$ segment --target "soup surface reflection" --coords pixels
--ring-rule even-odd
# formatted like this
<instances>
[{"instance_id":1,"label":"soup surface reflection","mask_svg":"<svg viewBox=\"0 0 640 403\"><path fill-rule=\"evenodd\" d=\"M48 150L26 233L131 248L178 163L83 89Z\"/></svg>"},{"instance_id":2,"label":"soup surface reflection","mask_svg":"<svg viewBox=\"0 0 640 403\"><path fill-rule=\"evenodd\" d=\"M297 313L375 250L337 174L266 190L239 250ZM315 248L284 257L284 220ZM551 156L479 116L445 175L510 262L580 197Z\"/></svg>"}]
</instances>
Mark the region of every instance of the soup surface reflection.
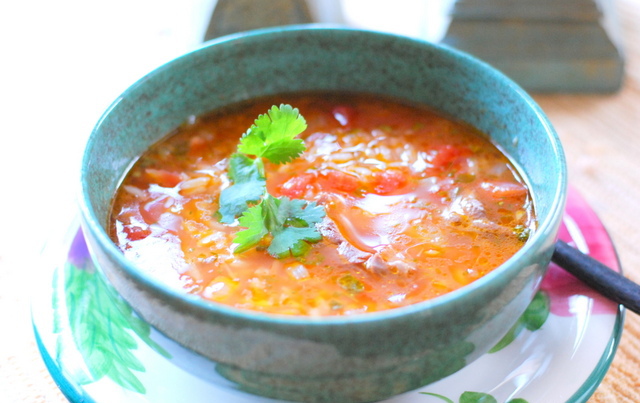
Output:
<instances>
[{"instance_id":1,"label":"soup surface reflection","mask_svg":"<svg viewBox=\"0 0 640 403\"><path fill-rule=\"evenodd\" d=\"M396 308L433 298L460 288L492 271L520 249L535 226L535 216L529 192L512 163L486 136L471 127L424 108L372 96L349 94L300 94L261 99L190 120L142 155L125 177L115 197L110 224L112 238L127 257L161 281L210 300L240 308L290 315L344 315ZM307 148L301 157L286 165L264 164L269 194L311 200L324 207L326 215L318 227L322 237L303 257L274 258L259 247L235 254L233 240L240 227L239 223L224 224L219 221L219 195L229 185L228 162L242 135L260 114L283 102L298 108L309 128L300 135Z\"/></svg>"}]
</instances>

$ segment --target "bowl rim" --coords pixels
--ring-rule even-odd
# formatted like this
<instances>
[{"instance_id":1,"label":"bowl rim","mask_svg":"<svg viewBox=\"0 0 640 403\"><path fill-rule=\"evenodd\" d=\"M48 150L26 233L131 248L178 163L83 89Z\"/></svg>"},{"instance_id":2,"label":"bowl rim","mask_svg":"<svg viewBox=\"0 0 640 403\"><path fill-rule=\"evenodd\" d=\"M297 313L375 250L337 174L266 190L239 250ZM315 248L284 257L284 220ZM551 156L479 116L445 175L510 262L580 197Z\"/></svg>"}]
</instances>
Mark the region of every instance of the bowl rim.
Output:
<instances>
[{"instance_id":1,"label":"bowl rim","mask_svg":"<svg viewBox=\"0 0 640 403\"><path fill-rule=\"evenodd\" d=\"M419 314L446 306L488 287L499 277L508 272L518 271L517 261L529 258L547 242L547 238L558 226L564 211L567 193L567 167L563 149L559 137L545 113L526 91L505 75L487 63L471 55L447 45L391 33L373 30L323 24L305 24L282 27L262 28L228 35L208 41L200 47L175 58L154 69L125 89L104 112L93 127L85 147L81 161L80 196L80 206L83 231L88 230L104 250L124 271L131 279L167 299L205 314L223 315L232 319L268 325L309 326L334 326L367 324L396 319ZM108 235L103 224L97 217L87 190L86 167L90 160L88 152L100 126L107 120L111 111L131 92L144 85L147 80L177 63L209 48L222 45L232 45L236 42L255 39L259 41L273 36L282 35L304 34L304 32L340 32L346 35L363 35L378 36L429 48L433 51L443 52L457 63L462 63L474 66L503 84L531 110L544 128L557 161L558 179L554 188L553 200L549 207L549 212L543 221L539 221L536 230L523 247L505 262L484 276L458 289L437 297L398 308L340 316L305 316L278 314L239 308L208 300L169 286L151 276L125 257ZM524 181L528 180L525 170L520 168Z\"/></svg>"}]
</instances>

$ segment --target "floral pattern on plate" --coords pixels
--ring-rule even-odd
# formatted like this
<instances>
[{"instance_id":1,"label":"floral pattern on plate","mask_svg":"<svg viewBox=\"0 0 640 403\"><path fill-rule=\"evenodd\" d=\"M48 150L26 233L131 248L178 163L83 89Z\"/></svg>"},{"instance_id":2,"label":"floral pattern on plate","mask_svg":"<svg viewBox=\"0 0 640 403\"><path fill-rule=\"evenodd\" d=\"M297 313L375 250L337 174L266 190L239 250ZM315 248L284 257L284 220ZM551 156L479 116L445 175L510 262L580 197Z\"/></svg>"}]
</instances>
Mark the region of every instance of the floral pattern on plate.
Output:
<instances>
[{"instance_id":1,"label":"floral pattern on plate","mask_svg":"<svg viewBox=\"0 0 640 403\"><path fill-rule=\"evenodd\" d=\"M248 394L237 389L235 385L216 374L215 364L183 348L160 334L139 318L108 284L93 264L78 225L74 223L64 238L50 244L44 255L42 278L32 304L34 330L43 359L64 394L73 402L165 402L184 401L197 402L222 401L232 403L256 402L263 403L278 401ZM622 312L618 306L604 299L560 268L551 264L539 291L527 310L505 337L486 355L454 374L428 386L388 399L387 403L432 402L465 403L526 403L556 401L585 402L604 376L613 358L622 330ZM608 235L595 214L575 190L570 189L560 237L614 269L619 270L617 257Z\"/></svg>"}]
</instances>

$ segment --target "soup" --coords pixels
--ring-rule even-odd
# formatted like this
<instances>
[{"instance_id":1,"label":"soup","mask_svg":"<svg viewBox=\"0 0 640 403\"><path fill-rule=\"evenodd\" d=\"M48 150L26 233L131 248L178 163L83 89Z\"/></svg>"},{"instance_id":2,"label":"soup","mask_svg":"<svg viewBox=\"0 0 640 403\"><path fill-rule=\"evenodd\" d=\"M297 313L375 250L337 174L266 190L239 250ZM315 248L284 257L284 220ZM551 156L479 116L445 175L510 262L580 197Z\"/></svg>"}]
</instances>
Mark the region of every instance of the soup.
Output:
<instances>
[{"instance_id":1,"label":"soup","mask_svg":"<svg viewBox=\"0 0 640 403\"><path fill-rule=\"evenodd\" d=\"M537 223L528 188L509 159L482 132L420 106L364 94L315 93L271 97L237 105L189 120L139 158L127 174L115 195L110 224L111 238L128 258L164 283L209 300L240 308L280 314L321 316L354 314L395 308L434 298L469 284L499 266L520 249ZM247 228L242 219L227 213L220 195L233 185L236 174L230 175L230 164L241 137L260 115L281 102L294 105L306 121L307 129L299 135L306 149L299 157L285 163L264 162L267 194L279 200L305 200L323 211L312 225L319 237L299 243L306 247L301 253L274 254L266 242L273 237L267 234L253 247L238 249L239 233ZM293 221L290 228L300 227Z\"/></svg>"}]
</instances>

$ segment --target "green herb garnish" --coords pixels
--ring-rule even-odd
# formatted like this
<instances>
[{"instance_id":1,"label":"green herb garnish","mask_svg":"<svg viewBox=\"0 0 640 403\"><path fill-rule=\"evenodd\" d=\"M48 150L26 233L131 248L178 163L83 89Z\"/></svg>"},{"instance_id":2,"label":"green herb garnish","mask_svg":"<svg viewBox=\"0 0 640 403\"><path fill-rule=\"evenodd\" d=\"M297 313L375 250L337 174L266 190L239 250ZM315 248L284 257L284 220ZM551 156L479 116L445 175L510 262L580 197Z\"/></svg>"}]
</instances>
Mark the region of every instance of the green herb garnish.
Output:
<instances>
[{"instance_id":1,"label":"green herb garnish","mask_svg":"<svg viewBox=\"0 0 640 403\"><path fill-rule=\"evenodd\" d=\"M531 229L522 225L516 225L513 231L514 235L516 235L517 239L522 242L526 242L530 236L531 234Z\"/></svg>"},{"instance_id":2,"label":"green herb garnish","mask_svg":"<svg viewBox=\"0 0 640 403\"><path fill-rule=\"evenodd\" d=\"M247 229L238 232L234 240L237 246L234 253L241 253L263 243L268 243L267 251L273 256L279 258L304 255L310 247L310 243L317 242L322 238L315 224L321 221L325 214L324 209L315 203L302 200L292 200L286 197L274 197L267 192L263 157L272 163L281 164L288 163L299 157L306 149L304 142L296 137L306 129L306 122L296 109L287 104L278 107L274 106L265 114L259 116L251 127L242 136L236 152L230 157L228 173L232 185L222 191L220 197L220 221L228 224L236 222Z\"/></svg>"},{"instance_id":3,"label":"green herb garnish","mask_svg":"<svg viewBox=\"0 0 640 403\"><path fill-rule=\"evenodd\" d=\"M364 285L361 281L356 278L351 274L346 274L338 279L338 284L344 289L350 292L355 294L364 291Z\"/></svg>"}]
</instances>

